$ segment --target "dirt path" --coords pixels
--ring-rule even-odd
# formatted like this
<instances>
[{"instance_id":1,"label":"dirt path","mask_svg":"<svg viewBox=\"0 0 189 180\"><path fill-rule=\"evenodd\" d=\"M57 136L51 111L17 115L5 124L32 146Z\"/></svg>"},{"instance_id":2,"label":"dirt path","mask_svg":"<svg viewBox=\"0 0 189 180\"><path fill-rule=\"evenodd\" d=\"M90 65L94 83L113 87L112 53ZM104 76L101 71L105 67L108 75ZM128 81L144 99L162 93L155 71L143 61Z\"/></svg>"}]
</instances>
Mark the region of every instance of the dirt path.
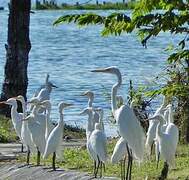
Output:
<instances>
[{"instance_id":1,"label":"dirt path","mask_svg":"<svg viewBox=\"0 0 189 180\"><path fill-rule=\"evenodd\" d=\"M95 179L87 174L89 173L78 172L74 170L71 170L57 169L57 171L53 171L44 166L38 166L40 167L32 166L24 166L16 161L17 156L20 154L21 146L21 144L0 144L0 180L84 180ZM85 145L85 141L83 140L73 140L70 142L63 143L63 146L70 147L74 147L72 146L79 147ZM117 180L117 178L111 177L105 177L101 179L108 180Z\"/></svg>"}]
</instances>

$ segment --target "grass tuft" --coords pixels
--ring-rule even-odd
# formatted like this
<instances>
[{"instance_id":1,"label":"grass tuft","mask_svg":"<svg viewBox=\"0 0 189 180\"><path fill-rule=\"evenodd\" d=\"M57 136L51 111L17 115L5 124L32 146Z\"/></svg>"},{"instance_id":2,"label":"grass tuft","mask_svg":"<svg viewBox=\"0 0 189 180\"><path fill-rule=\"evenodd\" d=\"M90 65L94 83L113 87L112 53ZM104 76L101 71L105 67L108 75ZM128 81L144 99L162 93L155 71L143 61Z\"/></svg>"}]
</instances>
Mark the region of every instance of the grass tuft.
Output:
<instances>
[{"instance_id":1,"label":"grass tuft","mask_svg":"<svg viewBox=\"0 0 189 180\"><path fill-rule=\"evenodd\" d=\"M0 143L8 143L18 141L18 138L15 131L14 130L11 120L7 118L6 117L0 116Z\"/></svg>"}]
</instances>

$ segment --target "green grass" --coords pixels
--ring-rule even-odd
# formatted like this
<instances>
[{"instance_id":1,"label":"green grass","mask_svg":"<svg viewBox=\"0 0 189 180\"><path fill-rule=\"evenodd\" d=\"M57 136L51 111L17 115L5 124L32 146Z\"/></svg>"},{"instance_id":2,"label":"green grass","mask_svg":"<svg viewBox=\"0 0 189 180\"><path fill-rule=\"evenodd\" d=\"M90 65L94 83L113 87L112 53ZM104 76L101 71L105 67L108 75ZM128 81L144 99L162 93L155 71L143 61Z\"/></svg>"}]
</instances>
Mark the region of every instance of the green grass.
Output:
<instances>
[{"instance_id":1,"label":"green grass","mask_svg":"<svg viewBox=\"0 0 189 180\"><path fill-rule=\"evenodd\" d=\"M14 130L11 120L2 116L0 116L0 143L7 143L14 142L18 140L18 138L15 131Z\"/></svg>"},{"instance_id":2,"label":"green grass","mask_svg":"<svg viewBox=\"0 0 189 180\"><path fill-rule=\"evenodd\" d=\"M75 139L81 139L85 138L86 134L85 131L86 130L79 127L74 126L65 124L64 129L64 136L69 136Z\"/></svg>"},{"instance_id":3,"label":"green grass","mask_svg":"<svg viewBox=\"0 0 189 180\"><path fill-rule=\"evenodd\" d=\"M50 9L54 10L58 9L69 10L113 10L111 9L116 10L121 10L134 9L135 5L135 2L128 2L127 4L119 3L113 3L109 2L105 4L85 4L77 5L63 4L58 6L58 5L45 4L41 4L35 9L42 10L52 10Z\"/></svg>"},{"instance_id":4,"label":"green grass","mask_svg":"<svg viewBox=\"0 0 189 180\"><path fill-rule=\"evenodd\" d=\"M85 172L89 172L92 175L93 163L89 157L89 156L86 149L76 148L65 148L63 154L63 162L57 162L57 166L61 167L65 169L72 169ZM176 168L175 170L171 170L169 171L168 180L184 180L189 179L189 146L185 145L179 145L177 150L176 159ZM150 161L145 160L145 162L140 165L140 167L135 163L134 162L133 170L133 174L132 176L134 180L141 180L147 178L148 180L151 179L155 179L160 175L162 167L163 167L163 163L164 162L160 161L159 169L157 171L156 166L155 157L152 157ZM106 171L105 175L108 176L115 176L120 177L120 168L118 164L116 165L112 165L109 161L106 165ZM115 141L113 141L108 144L108 152L110 158L115 144ZM51 165L51 157L49 157L46 161L45 159L46 165ZM36 161L35 157L32 157L32 162L35 163ZM25 160L22 157L21 161Z\"/></svg>"}]
</instances>

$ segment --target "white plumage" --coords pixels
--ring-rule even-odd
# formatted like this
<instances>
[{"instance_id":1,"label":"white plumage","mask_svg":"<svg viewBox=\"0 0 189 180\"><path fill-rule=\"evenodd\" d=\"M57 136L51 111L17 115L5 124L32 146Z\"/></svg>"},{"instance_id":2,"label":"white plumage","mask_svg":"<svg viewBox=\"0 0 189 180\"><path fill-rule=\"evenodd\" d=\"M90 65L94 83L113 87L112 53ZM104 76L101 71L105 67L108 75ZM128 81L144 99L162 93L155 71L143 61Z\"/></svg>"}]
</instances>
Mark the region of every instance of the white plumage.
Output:
<instances>
[{"instance_id":1,"label":"white plumage","mask_svg":"<svg viewBox=\"0 0 189 180\"><path fill-rule=\"evenodd\" d=\"M114 149L113 153L111 157L111 161L113 164L117 163L123 159L126 154L127 148L126 146L127 144L123 137L121 137L117 142L114 148Z\"/></svg>"},{"instance_id":2,"label":"white plumage","mask_svg":"<svg viewBox=\"0 0 189 180\"><path fill-rule=\"evenodd\" d=\"M107 160L107 151L106 147L107 141L105 133L101 130L101 125L98 123L95 124L95 129L91 134L90 139L90 143L93 150L101 162L105 163Z\"/></svg>"},{"instance_id":3,"label":"white plumage","mask_svg":"<svg viewBox=\"0 0 189 180\"><path fill-rule=\"evenodd\" d=\"M63 135L64 122L63 119L63 109L72 105L73 104L69 104L61 102L59 105L60 120L59 120L58 124L51 132L48 137L46 145L45 150L43 157L44 158L48 157L49 155L53 153L53 170L56 170L55 166L55 162L56 154L57 154L62 141Z\"/></svg>"},{"instance_id":4,"label":"white plumage","mask_svg":"<svg viewBox=\"0 0 189 180\"><path fill-rule=\"evenodd\" d=\"M158 141L159 147L160 155L163 159L170 167L174 167L175 165L175 157L176 149L178 141L178 139L174 136L168 131L164 132L162 131L162 127L164 123L164 117L161 115L156 115L149 119L152 120L158 120L158 122L156 134L156 140Z\"/></svg>"},{"instance_id":5,"label":"white plumage","mask_svg":"<svg viewBox=\"0 0 189 180\"><path fill-rule=\"evenodd\" d=\"M92 125L92 129L93 131L95 127L95 123L99 123L99 114L94 110L93 105L94 97L94 93L91 91L87 91L83 93L82 96L87 96L88 98L88 107L92 108L93 112Z\"/></svg>"},{"instance_id":6,"label":"white plumage","mask_svg":"<svg viewBox=\"0 0 189 180\"><path fill-rule=\"evenodd\" d=\"M17 103L15 99L16 98L10 98L6 101L4 101L0 102L2 104L6 104L11 106L11 117L12 123L16 132L17 136L21 139L19 140L22 140L21 136L21 132L22 124L23 114L21 114L17 112L17 107L18 109Z\"/></svg>"},{"instance_id":7,"label":"white plumage","mask_svg":"<svg viewBox=\"0 0 189 180\"><path fill-rule=\"evenodd\" d=\"M118 126L118 130L120 134L126 141L130 150L133 153L129 153L129 165L130 171L129 178L131 178L132 161L132 157L135 157L140 163L143 159L144 155L144 153L145 135L143 129L140 124L133 111L133 109L126 105L122 105L119 109L117 106L116 97L118 88L121 86L122 82L122 77L120 72L118 68L114 67L109 67L107 68L94 70L91 72L102 72L116 75L117 79L118 77L118 81L117 83L113 85L111 95L111 101L112 111L114 118L116 121Z\"/></svg>"}]
</instances>

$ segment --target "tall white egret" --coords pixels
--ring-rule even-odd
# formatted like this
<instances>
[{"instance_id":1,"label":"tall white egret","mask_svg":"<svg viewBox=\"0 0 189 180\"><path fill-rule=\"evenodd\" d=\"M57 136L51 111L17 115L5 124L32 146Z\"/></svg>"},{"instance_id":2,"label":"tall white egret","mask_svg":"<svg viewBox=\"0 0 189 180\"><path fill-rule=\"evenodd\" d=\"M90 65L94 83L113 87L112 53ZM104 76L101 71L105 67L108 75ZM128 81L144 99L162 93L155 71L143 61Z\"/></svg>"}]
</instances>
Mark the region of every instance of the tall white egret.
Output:
<instances>
[{"instance_id":1,"label":"tall white egret","mask_svg":"<svg viewBox=\"0 0 189 180\"><path fill-rule=\"evenodd\" d=\"M164 132L162 131L162 127L165 121L163 116L161 115L157 115L150 118L148 119L151 120L157 120L158 122L156 134L156 140L158 141L159 145L160 156L162 157L165 162L164 169L166 175L167 175L168 171L168 167L174 167L175 165L175 157L176 149L178 141L179 140L169 132Z\"/></svg>"},{"instance_id":2,"label":"tall white egret","mask_svg":"<svg viewBox=\"0 0 189 180\"><path fill-rule=\"evenodd\" d=\"M6 104L11 106L11 117L12 123L16 132L17 135L20 139L22 142L21 133L22 123L23 115L17 112L17 108L18 108L16 99L14 98L10 98L6 101L4 101L0 102L2 104ZM22 144L22 150L20 151L23 151L23 146Z\"/></svg>"},{"instance_id":3,"label":"tall white egret","mask_svg":"<svg viewBox=\"0 0 189 180\"><path fill-rule=\"evenodd\" d=\"M94 93L91 91L87 91L83 93L82 96L87 96L88 98L88 107L93 108L91 109L95 109L93 107L94 96ZM93 117L92 121L93 125L92 124L93 127L93 131L95 127L95 126L96 125L94 124L99 122L99 114L95 111L93 111Z\"/></svg>"},{"instance_id":4,"label":"tall white egret","mask_svg":"<svg viewBox=\"0 0 189 180\"><path fill-rule=\"evenodd\" d=\"M120 162L121 172L121 179L125 179L125 169L126 155L127 147L127 143L123 137L120 137L120 138L117 142L114 148L113 154L112 154L111 158L111 162L114 164ZM120 106L124 104L122 96L116 96L117 104ZM132 100L130 104L130 106L133 110L134 113L134 106L135 100Z\"/></svg>"},{"instance_id":5,"label":"tall white egret","mask_svg":"<svg viewBox=\"0 0 189 180\"><path fill-rule=\"evenodd\" d=\"M140 124L132 109L127 105L122 105L119 109L117 106L116 97L118 88L121 86L122 82L122 77L120 72L118 68L114 67L107 67L109 68L99 69L94 70L91 72L100 72L112 74L116 75L118 79L118 82L112 87L111 100L112 112L115 119L118 125L118 130L120 134L127 142L127 147L130 147L130 149L128 148L128 155L129 159L128 162L127 175L126 179L127 178L131 179L132 162L133 156L140 162L143 160L144 152L145 135L143 129Z\"/></svg>"},{"instance_id":6,"label":"tall white egret","mask_svg":"<svg viewBox=\"0 0 189 180\"><path fill-rule=\"evenodd\" d=\"M55 164L56 156L57 151L62 141L63 133L64 124L63 117L63 112L64 108L72 106L72 104L65 103L61 102L59 105L60 120L59 120L58 124L52 131L49 135L49 137L48 137L43 158L45 158L49 156L49 154L53 153L53 157L52 166L53 170L56 170Z\"/></svg>"},{"instance_id":7,"label":"tall white egret","mask_svg":"<svg viewBox=\"0 0 189 180\"><path fill-rule=\"evenodd\" d=\"M149 123L149 127L147 133L146 144L145 142L146 147L148 150L149 156L152 152L152 147L153 149L154 140L156 137L156 129L158 122L159 121L150 121ZM165 106L166 106L166 101L165 97L163 97L163 101L161 105L156 111L153 116L155 116L159 114L163 115ZM158 147L157 142L154 142L156 143L155 146L156 144L155 148L157 149Z\"/></svg>"},{"instance_id":8,"label":"tall white egret","mask_svg":"<svg viewBox=\"0 0 189 180\"><path fill-rule=\"evenodd\" d=\"M46 123L45 121L46 117L45 115L41 114L38 113L39 108L41 108L40 106L40 102L36 99L35 98L31 101L27 103L35 104L34 105L34 107L30 115L23 119L23 121L28 121L28 127L31 133L32 140L37 150L37 166L40 165L40 159L41 153L43 154L45 149L46 141L45 139Z\"/></svg>"},{"instance_id":9,"label":"tall white egret","mask_svg":"<svg viewBox=\"0 0 189 180\"><path fill-rule=\"evenodd\" d=\"M29 165L30 155L30 153L34 151L34 144L33 144L30 131L28 127L28 122L26 121L22 121L21 135L22 141L25 145L27 148L27 157L26 161L27 165ZM22 106L23 113L22 114L23 119L26 118L26 102L23 96L22 95L18 95L20 96L15 97L15 99L21 102Z\"/></svg>"},{"instance_id":10,"label":"tall white egret","mask_svg":"<svg viewBox=\"0 0 189 180\"><path fill-rule=\"evenodd\" d=\"M107 139L105 134L104 131L101 130L101 126L100 123L96 123L95 125L95 129L91 134L89 139L90 143L90 145L93 151L97 157L98 161L97 162L97 166L95 174L95 177L97 177L99 166L100 168L100 177L102 177L102 166L107 160Z\"/></svg>"}]
</instances>

